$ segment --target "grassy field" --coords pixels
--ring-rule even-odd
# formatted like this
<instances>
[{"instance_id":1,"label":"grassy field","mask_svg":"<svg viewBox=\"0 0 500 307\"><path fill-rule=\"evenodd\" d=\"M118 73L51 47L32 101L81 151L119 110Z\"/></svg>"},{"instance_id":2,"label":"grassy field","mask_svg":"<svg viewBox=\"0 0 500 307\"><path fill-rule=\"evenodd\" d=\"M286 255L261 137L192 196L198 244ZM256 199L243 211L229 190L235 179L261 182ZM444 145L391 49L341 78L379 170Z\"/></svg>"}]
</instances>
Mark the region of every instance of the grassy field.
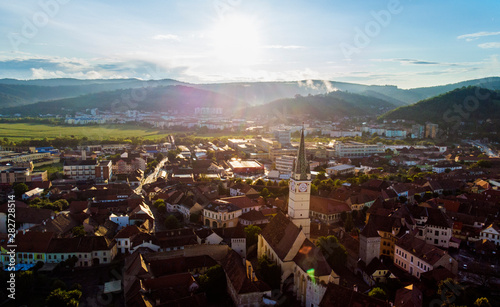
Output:
<instances>
[{"instance_id":1,"label":"grassy field","mask_svg":"<svg viewBox=\"0 0 500 307\"><path fill-rule=\"evenodd\" d=\"M37 167L34 168L34 171L47 171L49 177L53 174L58 172L62 172L63 170L63 164L64 163L61 162L57 163L49 164Z\"/></svg>"},{"instance_id":2,"label":"grassy field","mask_svg":"<svg viewBox=\"0 0 500 307\"><path fill-rule=\"evenodd\" d=\"M7 138L13 141L20 141L24 140L63 137L86 137L92 140L96 140L114 138L120 138L141 137L147 139L153 139L165 137L169 134L164 130L151 129L130 125L109 125L87 126L59 126L34 123L0 123L0 138Z\"/></svg>"},{"instance_id":3,"label":"grassy field","mask_svg":"<svg viewBox=\"0 0 500 307\"><path fill-rule=\"evenodd\" d=\"M90 126L62 126L34 123L0 123L0 139L7 138L14 142L33 139L52 139L58 137L75 137L79 138L86 137L90 140L108 140L114 138L125 138L139 137L145 139L160 139L169 135L187 134L194 133L186 130L164 130L142 127L134 125L119 125L113 124ZM243 132L231 134L226 131L215 132L213 131L207 131L203 133L196 132L194 136L202 138L212 138L217 137L221 138L242 137L251 137L256 135Z\"/></svg>"}]
</instances>

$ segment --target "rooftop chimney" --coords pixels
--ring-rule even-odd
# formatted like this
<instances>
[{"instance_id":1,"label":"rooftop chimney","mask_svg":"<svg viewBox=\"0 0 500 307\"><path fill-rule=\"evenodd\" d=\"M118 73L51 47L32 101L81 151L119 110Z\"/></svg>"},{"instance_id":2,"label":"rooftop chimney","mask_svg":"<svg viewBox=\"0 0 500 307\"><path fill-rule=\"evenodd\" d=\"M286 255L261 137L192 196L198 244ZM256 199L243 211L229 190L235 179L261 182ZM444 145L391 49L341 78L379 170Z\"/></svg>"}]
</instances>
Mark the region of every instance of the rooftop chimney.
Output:
<instances>
[{"instance_id":1,"label":"rooftop chimney","mask_svg":"<svg viewBox=\"0 0 500 307\"><path fill-rule=\"evenodd\" d=\"M82 152L81 156L83 161L87 160L86 159L86 152L84 148L82 151Z\"/></svg>"}]
</instances>

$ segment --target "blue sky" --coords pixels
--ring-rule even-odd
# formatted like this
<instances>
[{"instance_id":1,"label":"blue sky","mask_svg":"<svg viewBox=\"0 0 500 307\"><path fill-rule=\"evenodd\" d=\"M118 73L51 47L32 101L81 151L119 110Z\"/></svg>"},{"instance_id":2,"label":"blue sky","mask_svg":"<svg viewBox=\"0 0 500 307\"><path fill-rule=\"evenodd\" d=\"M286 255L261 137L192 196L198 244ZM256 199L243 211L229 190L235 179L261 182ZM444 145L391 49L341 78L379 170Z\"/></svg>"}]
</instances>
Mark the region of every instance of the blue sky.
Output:
<instances>
[{"instance_id":1,"label":"blue sky","mask_svg":"<svg viewBox=\"0 0 500 307\"><path fill-rule=\"evenodd\" d=\"M110 78L133 77L145 79L172 78L187 82L201 83L245 81L272 81L316 79L372 84L391 84L406 88L445 84L471 79L500 75L500 1L427 1L423 0L349 1L214 0L194 1L113 1L39 0L33 1L0 1L0 78L14 78L25 79L67 77L84 78Z\"/></svg>"}]
</instances>

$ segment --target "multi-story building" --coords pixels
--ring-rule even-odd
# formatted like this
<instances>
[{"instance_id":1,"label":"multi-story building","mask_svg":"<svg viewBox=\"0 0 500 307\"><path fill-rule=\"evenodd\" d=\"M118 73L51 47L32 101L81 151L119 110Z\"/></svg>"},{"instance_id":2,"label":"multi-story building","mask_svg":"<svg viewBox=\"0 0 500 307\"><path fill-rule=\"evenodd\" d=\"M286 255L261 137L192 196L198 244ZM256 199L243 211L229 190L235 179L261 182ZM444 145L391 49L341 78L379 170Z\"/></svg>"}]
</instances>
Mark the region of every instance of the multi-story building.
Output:
<instances>
[{"instance_id":1,"label":"multi-story building","mask_svg":"<svg viewBox=\"0 0 500 307\"><path fill-rule=\"evenodd\" d=\"M114 161L112 166L114 175L115 174L130 174L136 171L136 170L140 170L145 171L146 169L146 162L143 158L139 157L133 157L135 158L130 157L132 158L120 158Z\"/></svg>"},{"instance_id":2,"label":"multi-story building","mask_svg":"<svg viewBox=\"0 0 500 307\"><path fill-rule=\"evenodd\" d=\"M235 227L238 222L238 218L242 213L242 209L231 203L226 201L220 200L216 200L209 203L203 210L203 218L205 226L214 228L229 227Z\"/></svg>"},{"instance_id":3,"label":"multi-story building","mask_svg":"<svg viewBox=\"0 0 500 307\"><path fill-rule=\"evenodd\" d=\"M425 137L428 138L436 138L438 131L438 124L428 123L426 123L425 130Z\"/></svg>"},{"instance_id":4,"label":"multi-story building","mask_svg":"<svg viewBox=\"0 0 500 307\"><path fill-rule=\"evenodd\" d=\"M98 164L97 160L91 159L87 160L65 160L63 166L63 171L64 175L72 179L79 180L95 180L95 169Z\"/></svg>"},{"instance_id":5,"label":"multi-story building","mask_svg":"<svg viewBox=\"0 0 500 307\"><path fill-rule=\"evenodd\" d=\"M289 130L283 130L279 129L281 130L276 130L274 131L274 135L278 142L283 146L289 146L291 143L291 131Z\"/></svg>"},{"instance_id":6,"label":"multi-story building","mask_svg":"<svg viewBox=\"0 0 500 307\"><path fill-rule=\"evenodd\" d=\"M355 166L351 165L343 164L339 165L338 165L326 168L326 172L328 176L339 176L350 175L354 175L355 171Z\"/></svg>"},{"instance_id":7,"label":"multi-story building","mask_svg":"<svg viewBox=\"0 0 500 307\"><path fill-rule=\"evenodd\" d=\"M492 224L480 231L480 239L485 239L490 241L494 243L495 245L500 246L500 227L494 224Z\"/></svg>"},{"instance_id":8,"label":"multi-story building","mask_svg":"<svg viewBox=\"0 0 500 307\"><path fill-rule=\"evenodd\" d=\"M414 124L416 125L412 125L411 132L411 138L421 139L424 138L425 134L425 126L418 124Z\"/></svg>"},{"instance_id":9,"label":"multi-story building","mask_svg":"<svg viewBox=\"0 0 500 307\"><path fill-rule=\"evenodd\" d=\"M0 166L0 183L6 183L11 184L17 182L27 182L44 181L48 181L47 171L39 172L32 172L32 168L28 167L6 166Z\"/></svg>"},{"instance_id":10,"label":"multi-story building","mask_svg":"<svg viewBox=\"0 0 500 307\"><path fill-rule=\"evenodd\" d=\"M112 166L112 162L109 160L104 160L106 161L101 161L95 168L95 177L97 181L103 182L107 182L112 177L113 171Z\"/></svg>"},{"instance_id":11,"label":"multi-story building","mask_svg":"<svg viewBox=\"0 0 500 307\"><path fill-rule=\"evenodd\" d=\"M450 240L452 236L453 228L453 224L449 217L439 209L430 208L417 206L418 207L410 207L411 214L415 220L418 231L417 237L423 240L427 243L433 245L445 248L449 247Z\"/></svg>"},{"instance_id":12,"label":"multi-story building","mask_svg":"<svg viewBox=\"0 0 500 307\"><path fill-rule=\"evenodd\" d=\"M384 147L382 143L378 143L373 145L356 142L343 142L335 140L330 143L334 150L334 156L338 158L342 158L346 157L351 158L367 157L375 154L379 154L384 153Z\"/></svg>"},{"instance_id":13,"label":"multi-story building","mask_svg":"<svg viewBox=\"0 0 500 307\"><path fill-rule=\"evenodd\" d=\"M276 161L275 162L276 168L280 173L281 174L285 174L289 175L292 173L296 158L296 157L288 155L284 155L282 156L276 157Z\"/></svg>"},{"instance_id":14,"label":"multi-story building","mask_svg":"<svg viewBox=\"0 0 500 307\"><path fill-rule=\"evenodd\" d=\"M257 136L253 142L257 147L257 148L266 152L270 152L272 149L277 148L281 148L281 142L280 144L277 140L264 138L260 136Z\"/></svg>"},{"instance_id":15,"label":"multi-story building","mask_svg":"<svg viewBox=\"0 0 500 307\"><path fill-rule=\"evenodd\" d=\"M415 277L420 278L421 274L425 272L430 271L440 266L444 267L456 275L458 270L458 262L445 251L435 246L428 244L424 241L414 236L410 233L407 233L398 240L395 245L394 264Z\"/></svg>"}]
</instances>

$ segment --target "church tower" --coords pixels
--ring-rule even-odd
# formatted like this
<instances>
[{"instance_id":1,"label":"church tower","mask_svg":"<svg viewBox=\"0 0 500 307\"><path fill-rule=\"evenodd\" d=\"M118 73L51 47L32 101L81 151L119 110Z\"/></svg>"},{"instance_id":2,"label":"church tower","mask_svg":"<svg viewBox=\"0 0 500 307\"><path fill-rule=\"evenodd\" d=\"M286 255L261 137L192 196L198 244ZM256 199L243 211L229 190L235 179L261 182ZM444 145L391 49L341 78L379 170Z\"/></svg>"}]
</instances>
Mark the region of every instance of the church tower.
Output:
<instances>
[{"instance_id":1,"label":"church tower","mask_svg":"<svg viewBox=\"0 0 500 307\"><path fill-rule=\"evenodd\" d=\"M289 217L294 224L301 228L307 238L310 238L310 221L309 216L310 204L311 182L310 166L306 158L306 154L304 136L304 129L301 130L301 138L296 161L295 167L290 180L289 189L288 214Z\"/></svg>"}]
</instances>

